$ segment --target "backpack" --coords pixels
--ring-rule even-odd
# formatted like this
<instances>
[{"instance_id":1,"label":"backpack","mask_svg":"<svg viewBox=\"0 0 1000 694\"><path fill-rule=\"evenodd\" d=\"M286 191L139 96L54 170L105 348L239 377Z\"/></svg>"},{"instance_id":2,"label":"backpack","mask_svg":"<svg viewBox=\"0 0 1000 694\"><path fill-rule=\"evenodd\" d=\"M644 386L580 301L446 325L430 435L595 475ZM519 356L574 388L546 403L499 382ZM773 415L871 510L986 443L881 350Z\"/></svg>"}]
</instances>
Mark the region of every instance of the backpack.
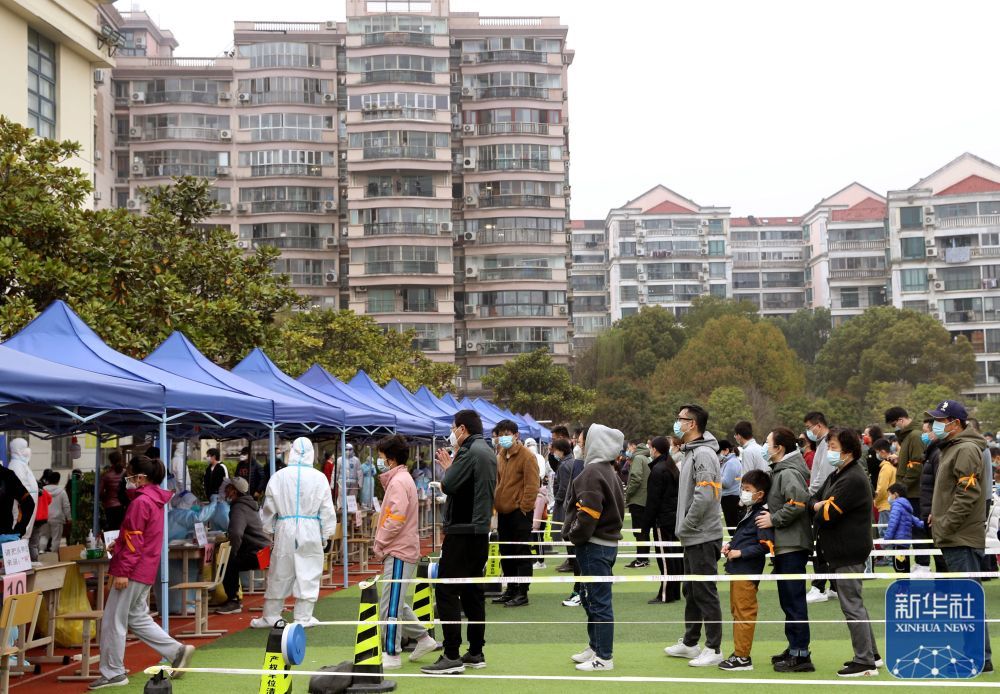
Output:
<instances>
[{"instance_id":1,"label":"backpack","mask_svg":"<svg viewBox=\"0 0 1000 694\"><path fill-rule=\"evenodd\" d=\"M39 494L36 509L35 521L47 521L49 513L49 506L52 500L52 494L43 488Z\"/></svg>"}]
</instances>

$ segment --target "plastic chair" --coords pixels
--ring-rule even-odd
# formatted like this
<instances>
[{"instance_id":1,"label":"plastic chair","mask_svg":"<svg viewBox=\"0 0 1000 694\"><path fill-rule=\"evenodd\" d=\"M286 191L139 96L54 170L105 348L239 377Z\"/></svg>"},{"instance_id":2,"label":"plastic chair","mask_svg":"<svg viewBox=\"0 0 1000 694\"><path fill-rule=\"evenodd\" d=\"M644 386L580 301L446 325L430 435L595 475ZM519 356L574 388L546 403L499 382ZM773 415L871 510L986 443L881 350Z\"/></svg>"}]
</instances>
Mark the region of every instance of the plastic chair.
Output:
<instances>
[{"instance_id":1,"label":"plastic chair","mask_svg":"<svg viewBox=\"0 0 1000 694\"><path fill-rule=\"evenodd\" d=\"M212 638L228 633L220 630L211 631L207 629L208 623L209 603L211 599L211 595L222 582L229 562L231 548L230 543L226 542L220 545L216 554L216 567L215 580L208 582L187 582L171 586L171 590L195 590L195 603L194 630L190 632L183 632L177 635L188 638Z\"/></svg>"},{"instance_id":2,"label":"plastic chair","mask_svg":"<svg viewBox=\"0 0 1000 694\"><path fill-rule=\"evenodd\" d=\"M33 638L42 599L41 591L35 591L7 597L3 603L2 612L0 612L0 692L9 692L10 660L12 656L19 655L23 661L24 654L18 645L10 645L13 629L19 629L24 636L23 642L30 642Z\"/></svg>"}]
</instances>

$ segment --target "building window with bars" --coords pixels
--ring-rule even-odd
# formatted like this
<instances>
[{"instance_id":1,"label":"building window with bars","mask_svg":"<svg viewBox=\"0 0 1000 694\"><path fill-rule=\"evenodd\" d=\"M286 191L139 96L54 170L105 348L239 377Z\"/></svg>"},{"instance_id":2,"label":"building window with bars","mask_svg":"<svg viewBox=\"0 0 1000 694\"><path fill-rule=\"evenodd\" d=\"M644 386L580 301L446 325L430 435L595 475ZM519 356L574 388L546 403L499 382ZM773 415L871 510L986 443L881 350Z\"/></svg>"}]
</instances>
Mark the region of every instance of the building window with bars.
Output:
<instances>
[{"instance_id":1,"label":"building window with bars","mask_svg":"<svg viewBox=\"0 0 1000 694\"><path fill-rule=\"evenodd\" d=\"M56 138L56 45L33 30L28 29L28 125L39 137Z\"/></svg>"}]
</instances>

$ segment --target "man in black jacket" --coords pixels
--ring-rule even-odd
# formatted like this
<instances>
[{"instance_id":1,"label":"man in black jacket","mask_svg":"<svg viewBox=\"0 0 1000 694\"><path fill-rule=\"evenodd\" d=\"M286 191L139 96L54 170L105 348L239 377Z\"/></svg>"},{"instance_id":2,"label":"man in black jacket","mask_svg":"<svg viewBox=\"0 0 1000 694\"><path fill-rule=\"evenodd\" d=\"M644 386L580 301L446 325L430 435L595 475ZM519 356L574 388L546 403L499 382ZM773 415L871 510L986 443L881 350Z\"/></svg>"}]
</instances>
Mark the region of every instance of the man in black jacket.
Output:
<instances>
[{"instance_id":1,"label":"man in black jacket","mask_svg":"<svg viewBox=\"0 0 1000 694\"><path fill-rule=\"evenodd\" d=\"M227 476L227 472L225 466L221 463L220 452L218 448L210 448L207 452L208 467L206 468L204 480L205 499L210 500L215 495L219 493L223 483Z\"/></svg>"},{"instance_id":2,"label":"man in black jacket","mask_svg":"<svg viewBox=\"0 0 1000 694\"><path fill-rule=\"evenodd\" d=\"M924 460L921 471L920 484L920 496L919 517L927 526L932 502L934 487L941 456L940 443L936 438L932 429L933 419L928 418L923 420L921 437L925 445L924 454ZM929 573L930 557L926 556L916 556L915 560L916 564L913 568L914 573ZM947 567L943 557L937 554L934 558L935 570L939 572L947 572Z\"/></svg>"},{"instance_id":3,"label":"man in black jacket","mask_svg":"<svg viewBox=\"0 0 1000 694\"><path fill-rule=\"evenodd\" d=\"M33 516L35 509L35 502L30 493L13 471L5 467L0 467L0 536L10 536L15 535L19 538L24 537L30 520ZM14 513L15 504L18 509L18 515L15 520Z\"/></svg>"},{"instance_id":4,"label":"man in black jacket","mask_svg":"<svg viewBox=\"0 0 1000 694\"><path fill-rule=\"evenodd\" d=\"M455 412L450 442L455 451L453 460L444 449L438 449L436 461L445 472L440 489L447 495L442 524L444 535L438 569L438 578L466 578L483 576L489 548L489 534L492 517L497 474L495 454L482 438L483 427L480 416L473 409ZM421 671L427 674L460 674L468 667L481 668L487 664L483 653L486 617L483 584L441 584L436 585L435 593L439 617L442 622L444 652L435 663L422 667ZM469 621L467 632L469 650L463 657L459 653L462 641L461 619L463 613Z\"/></svg>"},{"instance_id":5,"label":"man in black jacket","mask_svg":"<svg viewBox=\"0 0 1000 694\"><path fill-rule=\"evenodd\" d=\"M677 538L675 532L677 505L679 470L670 455L670 444L668 438L660 436L652 440L650 449L653 459L650 466L644 524L651 529L652 540L656 543L676 542ZM660 575L683 575L683 560L679 558L664 559L661 555L678 553L679 547L667 547L661 544L653 546L652 554L656 556ZM680 599L680 583L676 581L660 582L656 596L648 601L649 604L662 604L674 602Z\"/></svg>"},{"instance_id":6,"label":"man in black jacket","mask_svg":"<svg viewBox=\"0 0 1000 694\"><path fill-rule=\"evenodd\" d=\"M228 534L230 545L230 558L223 580L223 588L227 597L227 602L217 610L219 614L233 614L242 612L241 601L237 598L240 572L260 569L257 553L271 543L263 529L257 502L249 494L249 483L242 477L233 477L228 483L223 485L221 492L230 506Z\"/></svg>"}]
</instances>

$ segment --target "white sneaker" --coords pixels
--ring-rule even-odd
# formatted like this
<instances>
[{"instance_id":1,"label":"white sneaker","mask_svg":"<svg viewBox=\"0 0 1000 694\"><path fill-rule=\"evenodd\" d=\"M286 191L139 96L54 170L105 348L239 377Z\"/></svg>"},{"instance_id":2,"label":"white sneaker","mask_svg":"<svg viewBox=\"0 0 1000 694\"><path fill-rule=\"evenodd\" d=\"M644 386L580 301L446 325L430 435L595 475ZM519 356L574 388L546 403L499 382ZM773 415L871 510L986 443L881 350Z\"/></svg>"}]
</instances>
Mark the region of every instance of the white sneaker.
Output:
<instances>
[{"instance_id":1,"label":"white sneaker","mask_svg":"<svg viewBox=\"0 0 1000 694\"><path fill-rule=\"evenodd\" d=\"M546 568L546 565L544 561L536 561L533 565L533 569L537 570L541 570Z\"/></svg>"},{"instance_id":2,"label":"white sneaker","mask_svg":"<svg viewBox=\"0 0 1000 694\"><path fill-rule=\"evenodd\" d=\"M930 568L930 567L917 564L911 568L911 574L915 575L928 576L934 575Z\"/></svg>"},{"instance_id":3,"label":"white sneaker","mask_svg":"<svg viewBox=\"0 0 1000 694\"><path fill-rule=\"evenodd\" d=\"M301 620L295 620L295 623L300 625L306 629L311 628L319 624L319 620L314 617L310 616L309 618Z\"/></svg>"},{"instance_id":4,"label":"white sneaker","mask_svg":"<svg viewBox=\"0 0 1000 694\"><path fill-rule=\"evenodd\" d=\"M689 666L696 667L713 667L718 665L724 660L721 651L705 648L699 655L688 662Z\"/></svg>"},{"instance_id":5,"label":"white sneaker","mask_svg":"<svg viewBox=\"0 0 1000 694\"><path fill-rule=\"evenodd\" d=\"M578 664L586 662L591 660L596 657L595 653L592 649L588 647L583 651L579 653L575 654L571 656L571 660Z\"/></svg>"},{"instance_id":6,"label":"white sneaker","mask_svg":"<svg viewBox=\"0 0 1000 694\"><path fill-rule=\"evenodd\" d=\"M699 646L688 646L683 643L683 638L673 645L663 649L667 656L689 659L697 658L701 654L701 650Z\"/></svg>"},{"instance_id":7,"label":"white sneaker","mask_svg":"<svg viewBox=\"0 0 1000 694\"><path fill-rule=\"evenodd\" d=\"M253 619L250 623L250 627L254 629L269 629L273 627L274 623L262 617Z\"/></svg>"},{"instance_id":8,"label":"white sneaker","mask_svg":"<svg viewBox=\"0 0 1000 694\"><path fill-rule=\"evenodd\" d=\"M575 668L580 671L610 671L614 669L613 659L604 660L595 656L590 660L576 665Z\"/></svg>"},{"instance_id":9,"label":"white sneaker","mask_svg":"<svg viewBox=\"0 0 1000 694\"><path fill-rule=\"evenodd\" d=\"M401 656L398 654L393 655L389 654L382 654L382 668L385 670L393 670L401 668Z\"/></svg>"},{"instance_id":10,"label":"white sneaker","mask_svg":"<svg viewBox=\"0 0 1000 694\"><path fill-rule=\"evenodd\" d=\"M578 607L582 605L582 600L579 594L574 594L569 598L562 601L562 606L573 607Z\"/></svg>"},{"instance_id":11,"label":"white sneaker","mask_svg":"<svg viewBox=\"0 0 1000 694\"><path fill-rule=\"evenodd\" d=\"M838 595L836 591L831 588L826 591L826 595L828 600L833 600L838 599Z\"/></svg>"},{"instance_id":12,"label":"white sneaker","mask_svg":"<svg viewBox=\"0 0 1000 694\"><path fill-rule=\"evenodd\" d=\"M429 635L426 634L418 640L416 646L409 656L409 660L414 661L425 655L441 648L441 644Z\"/></svg>"},{"instance_id":13,"label":"white sneaker","mask_svg":"<svg viewBox=\"0 0 1000 694\"><path fill-rule=\"evenodd\" d=\"M814 586L808 592L806 596L806 602L810 604L824 602L830 599L829 598L828 594L819 590L819 589Z\"/></svg>"}]
</instances>

